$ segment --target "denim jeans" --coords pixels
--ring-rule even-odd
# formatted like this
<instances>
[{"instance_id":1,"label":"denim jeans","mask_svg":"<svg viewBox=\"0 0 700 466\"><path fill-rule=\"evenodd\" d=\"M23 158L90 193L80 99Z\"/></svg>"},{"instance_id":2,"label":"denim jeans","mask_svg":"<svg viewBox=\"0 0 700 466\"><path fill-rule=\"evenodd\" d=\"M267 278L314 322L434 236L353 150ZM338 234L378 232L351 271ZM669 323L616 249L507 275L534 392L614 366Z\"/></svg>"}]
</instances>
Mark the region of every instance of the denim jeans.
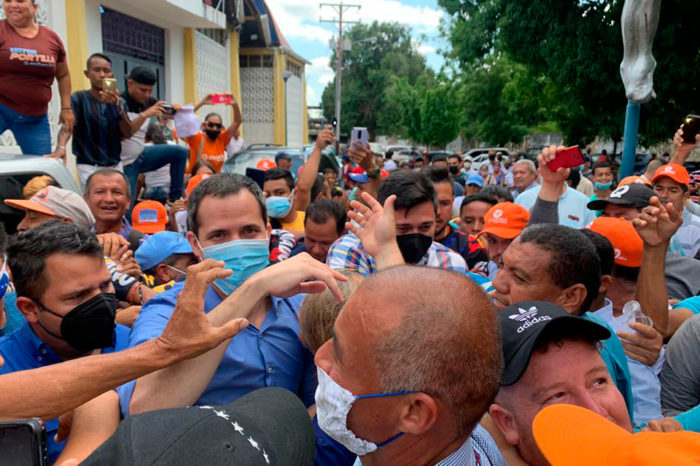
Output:
<instances>
[{"instance_id":1,"label":"denim jeans","mask_svg":"<svg viewBox=\"0 0 700 466\"><path fill-rule=\"evenodd\" d=\"M182 146L163 144L156 145L146 146L140 156L131 164L124 166L124 172L130 180L133 207L136 196L135 190L139 174L155 170L167 164L170 164L170 170L171 182L170 187L169 200L174 201L182 197L185 169L189 151Z\"/></svg>"},{"instance_id":2,"label":"denim jeans","mask_svg":"<svg viewBox=\"0 0 700 466\"><path fill-rule=\"evenodd\" d=\"M51 140L50 129L47 114L38 117L23 115L1 104L0 105L0 134L7 130L11 130L24 155L42 155L51 153Z\"/></svg>"},{"instance_id":3,"label":"denim jeans","mask_svg":"<svg viewBox=\"0 0 700 466\"><path fill-rule=\"evenodd\" d=\"M143 199L148 200L153 200L165 204L167 200L168 194L165 189L166 188L159 186L155 186L157 187L148 188L144 194Z\"/></svg>"}]
</instances>

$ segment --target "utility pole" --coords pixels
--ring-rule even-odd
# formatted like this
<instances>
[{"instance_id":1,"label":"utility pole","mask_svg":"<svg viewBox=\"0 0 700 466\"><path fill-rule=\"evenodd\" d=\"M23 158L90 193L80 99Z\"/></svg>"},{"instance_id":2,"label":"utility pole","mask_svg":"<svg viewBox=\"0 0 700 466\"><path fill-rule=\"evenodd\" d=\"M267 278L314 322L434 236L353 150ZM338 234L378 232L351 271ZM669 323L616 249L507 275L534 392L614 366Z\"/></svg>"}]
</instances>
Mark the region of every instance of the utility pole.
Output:
<instances>
[{"instance_id":1,"label":"utility pole","mask_svg":"<svg viewBox=\"0 0 700 466\"><path fill-rule=\"evenodd\" d=\"M360 21L343 21L343 13L352 9L360 9L362 5L356 4L344 4L341 0L340 3L320 3L320 8L329 7L333 9L339 16L333 19L320 19L320 22L330 23L338 25L338 38L336 52L337 61L336 64L336 81L335 104L335 115L337 123L336 130L336 154L339 154L339 145L341 134L341 89L342 77L343 55L343 24L356 24Z\"/></svg>"}]
</instances>

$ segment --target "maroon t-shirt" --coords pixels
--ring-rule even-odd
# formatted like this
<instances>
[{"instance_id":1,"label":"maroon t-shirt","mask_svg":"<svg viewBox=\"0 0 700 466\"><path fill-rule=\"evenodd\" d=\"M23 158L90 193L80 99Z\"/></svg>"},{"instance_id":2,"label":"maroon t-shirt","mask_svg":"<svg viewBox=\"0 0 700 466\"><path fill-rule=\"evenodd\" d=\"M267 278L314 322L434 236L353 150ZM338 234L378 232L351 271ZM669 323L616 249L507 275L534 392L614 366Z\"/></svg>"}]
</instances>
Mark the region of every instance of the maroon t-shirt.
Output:
<instances>
[{"instance_id":1,"label":"maroon t-shirt","mask_svg":"<svg viewBox=\"0 0 700 466\"><path fill-rule=\"evenodd\" d=\"M21 114L31 116L40 116L46 113L52 96L51 86L55 78L57 64L66 61L66 54L64 46L58 35L54 31L39 25L39 31L35 37L27 38L20 35L4 20L0 20L0 103Z\"/></svg>"}]
</instances>

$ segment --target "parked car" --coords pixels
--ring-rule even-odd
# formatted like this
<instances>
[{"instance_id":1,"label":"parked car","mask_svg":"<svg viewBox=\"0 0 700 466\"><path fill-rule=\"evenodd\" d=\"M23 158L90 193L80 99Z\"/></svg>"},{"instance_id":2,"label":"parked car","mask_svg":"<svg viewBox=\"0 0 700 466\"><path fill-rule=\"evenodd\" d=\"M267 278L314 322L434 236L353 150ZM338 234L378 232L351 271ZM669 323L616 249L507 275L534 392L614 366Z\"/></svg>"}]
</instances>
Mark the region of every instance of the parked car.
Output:
<instances>
[{"instance_id":1,"label":"parked car","mask_svg":"<svg viewBox=\"0 0 700 466\"><path fill-rule=\"evenodd\" d=\"M455 153L451 151L447 151L440 150L436 151L432 151L428 152L428 156L431 162L432 162L435 157L443 157L447 158L450 156L455 154Z\"/></svg>"},{"instance_id":2,"label":"parked car","mask_svg":"<svg viewBox=\"0 0 700 466\"><path fill-rule=\"evenodd\" d=\"M471 169L477 172L482 164L488 161L488 153L490 149L475 149L468 152L465 156L472 157ZM502 162L508 161L511 155L510 152L505 149L496 148L496 150L502 154ZM478 151L476 156L474 156L473 152Z\"/></svg>"},{"instance_id":3,"label":"parked car","mask_svg":"<svg viewBox=\"0 0 700 466\"><path fill-rule=\"evenodd\" d=\"M465 156L470 156L474 161L480 155L484 154L488 154L489 150L495 150L507 156L511 156L511 152L508 149L499 147L495 147L493 148L478 148L472 149L466 152Z\"/></svg>"},{"instance_id":4,"label":"parked car","mask_svg":"<svg viewBox=\"0 0 700 466\"><path fill-rule=\"evenodd\" d=\"M256 168L258 162L264 159L268 159L274 161L276 155L280 152L284 152L290 156L292 163L292 172L295 177L299 169L304 164L306 157L302 148L285 147L273 145L253 145L242 151L235 154L223 164L222 172L231 173L246 174L246 168Z\"/></svg>"},{"instance_id":5,"label":"parked car","mask_svg":"<svg viewBox=\"0 0 700 466\"><path fill-rule=\"evenodd\" d=\"M18 154L0 154L0 218L8 233L15 233L17 226L24 216L24 212L5 205L4 199L22 199L22 189L27 182L35 176L48 175L55 179L60 187L81 194L81 190L77 183L75 178L59 160L38 156L29 156Z\"/></svg>"}]
</instances>

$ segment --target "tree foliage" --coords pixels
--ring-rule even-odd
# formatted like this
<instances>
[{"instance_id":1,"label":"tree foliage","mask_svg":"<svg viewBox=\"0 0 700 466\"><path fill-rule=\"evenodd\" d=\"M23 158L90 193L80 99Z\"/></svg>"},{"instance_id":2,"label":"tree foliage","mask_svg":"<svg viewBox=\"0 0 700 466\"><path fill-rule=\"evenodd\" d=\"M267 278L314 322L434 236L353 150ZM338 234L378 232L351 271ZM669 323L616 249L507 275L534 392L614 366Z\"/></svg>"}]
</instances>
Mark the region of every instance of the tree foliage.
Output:
<instances>
[{"instance_id":1,"label":"tree foliage","mask_svg":"<svg viewBox=\"0 0 700 466\"><path fill-rule=\"evenodd\" d=\"M412 44L410 28L396 23L382 23L374 22L370 24L357 24L347 31L344 36L353 42L352 50L343 52L343 68L341 102L342 106L341 130L345 133L349 133L353 126L363 126L368 128L372 139L378 134L396 134L402 132L400 105L395 100L388 98L388 91L395 78L403 79L411 85L415 84L421 75L431 72L426 68L425 59ZM322 105L325 117L330 120L335 114L335 79L325 87L322 96ZM334 70L337 58L334 50L330 65ZM365 41L374 37L375 41Z\"/></svg>"},{"instance_id":2,"label":"tree foliage","mask_svg":"<svg viewBox=\"0 0 700 466\"><path fill-rule=\"evenodd\" d=\"M468 73L484 74L485 67L499 62L501 56L508 56L516 64L525 68L525 76L532 76L529 100L553 103L549 111L538 115L529 124L550 119L556 121L569 141L586 142L598 136L620 139L623 131L626 99L619 71L623 50L621 27L622 0L437 0L450 16L444 30L453 47L453 56ZM657 99L643 106L640 132L641 142L652 143L669 138L687 112L700 109L700 97L697 91L700 74L700 38L689 19L700 16L700 3L680 0L663 0L661 8L661 17L653 48L657 66L654 80ZM497 104L495 113L502 116Z\"/></svg>"}]
</instances>

